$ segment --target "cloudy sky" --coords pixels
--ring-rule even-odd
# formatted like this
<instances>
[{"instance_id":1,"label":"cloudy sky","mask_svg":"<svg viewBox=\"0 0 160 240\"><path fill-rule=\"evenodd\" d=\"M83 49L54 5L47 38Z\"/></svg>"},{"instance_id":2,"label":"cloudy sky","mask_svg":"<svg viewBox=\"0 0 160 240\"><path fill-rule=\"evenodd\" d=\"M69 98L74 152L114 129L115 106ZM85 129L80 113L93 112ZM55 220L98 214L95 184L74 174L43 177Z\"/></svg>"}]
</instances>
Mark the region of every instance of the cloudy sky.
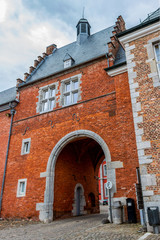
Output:
<instances>
[{"instance_id":1,"label":"cloudy sky","mask_svg":"<svg viewBox=\"0 0 160 240\"><path fill-rule=\"evenodd\" d=\"M160 0L93 0L15 0L0 0L0 91L2 91L13 86L15 86L17 77L23 79L24 73L29 71L29 67L33 64L34 60L46 50L46 46L55 43L58 48L76 40L76 25L78 21L82 16L83 5L85 7L85 16L88 20L91 26L91 33L94 33L114 24L118 16L122 15L126 23L126 27L129 28L138 24L146 18L148 13L155 11L160 5Z\"/></svg>"}]
</instances>

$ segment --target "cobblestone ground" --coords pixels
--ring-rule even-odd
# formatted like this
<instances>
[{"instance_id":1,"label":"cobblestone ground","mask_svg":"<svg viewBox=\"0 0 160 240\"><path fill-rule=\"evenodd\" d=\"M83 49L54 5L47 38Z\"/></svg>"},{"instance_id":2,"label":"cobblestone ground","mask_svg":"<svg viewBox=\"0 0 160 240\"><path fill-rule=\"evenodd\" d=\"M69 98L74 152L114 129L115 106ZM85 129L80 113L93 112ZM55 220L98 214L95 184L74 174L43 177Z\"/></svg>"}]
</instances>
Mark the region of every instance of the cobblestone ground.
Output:
<instances>
[{"instance_id":1,"label":"cobblestone ground","mask_svg":"<svg viewBox=\"0 0 160 240\"><path fill-rule=\"evenodd\" d=\"M107 215L101 214L94 214L96 215L91 215L80 217L76 217L68 219L54 221L54 222L47 224L40 223L23 221L0 221L0 240L44 240L103 240L137 240L146 233L139 233L140 225L138 224L124 224L120 225L110 224L102 224L101 221ZM160 240L160 235L155 235L151 234L144 240Z\"/></svg>"}]
</instances>

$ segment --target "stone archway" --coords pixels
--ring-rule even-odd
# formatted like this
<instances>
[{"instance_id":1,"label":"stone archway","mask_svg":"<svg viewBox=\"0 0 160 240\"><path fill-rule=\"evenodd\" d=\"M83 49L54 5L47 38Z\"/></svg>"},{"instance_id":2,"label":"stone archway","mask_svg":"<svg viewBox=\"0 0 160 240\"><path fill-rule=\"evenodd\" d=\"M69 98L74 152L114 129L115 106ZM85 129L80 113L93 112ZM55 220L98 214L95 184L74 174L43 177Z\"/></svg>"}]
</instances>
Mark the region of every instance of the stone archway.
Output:
<instances>
[{"instance_id":1,"label":"stone archway","mask_svg":"<svg viewBox=\"0 0 160 240\"><path fill-rule=\"evenodd\" d=\"M107 160L107 162L111 162L111 158L109 150L107 145L101 137L97 134L91 131L87 130L79 130L72 132L63 137L55 146L52 151L48 160L46 172L41 173L39 177L46 177L46 184L44 198L44 202L42 203L37 203L36 208L37 211L40 211L39 216L40 221L49 222L53 220L53 212L54 192L54 186L55 168L56 162L58 157L60 153L67 144L73 140L80 138L87 137L92 139L96 141L101 147L103 151L104 155ZM108 170L110 176L111 174L112 178L112 182L115 183L116 181L115 173L115 169L116 168ZM114 189L115 193L116 189ZM109 180L109 175L108 178Z\"/></svg>"}]
</instances>

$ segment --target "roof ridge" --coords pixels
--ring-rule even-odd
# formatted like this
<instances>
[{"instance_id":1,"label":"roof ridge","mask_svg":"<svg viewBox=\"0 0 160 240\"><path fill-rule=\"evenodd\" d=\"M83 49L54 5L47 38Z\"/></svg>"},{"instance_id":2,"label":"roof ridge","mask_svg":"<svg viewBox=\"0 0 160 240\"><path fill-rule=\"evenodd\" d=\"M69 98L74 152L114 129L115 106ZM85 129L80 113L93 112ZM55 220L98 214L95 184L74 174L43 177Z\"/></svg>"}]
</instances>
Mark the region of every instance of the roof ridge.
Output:
<instances>
[{"instance_id":1,"label":"roof ridge","mask_svg":"<svg viewBox=\"0 0 160 240\"><path fill-rule=\"evenodd\" d=\"M157 17L158 16L153 17L153 16L159 12L159 18L160 16L160 6L159 8L155 10L155 11L148 14L147 18L146 18L141 22L144 23L152 19L152 16L153 18L153 19Z\"/></svg>"}]
</instances>

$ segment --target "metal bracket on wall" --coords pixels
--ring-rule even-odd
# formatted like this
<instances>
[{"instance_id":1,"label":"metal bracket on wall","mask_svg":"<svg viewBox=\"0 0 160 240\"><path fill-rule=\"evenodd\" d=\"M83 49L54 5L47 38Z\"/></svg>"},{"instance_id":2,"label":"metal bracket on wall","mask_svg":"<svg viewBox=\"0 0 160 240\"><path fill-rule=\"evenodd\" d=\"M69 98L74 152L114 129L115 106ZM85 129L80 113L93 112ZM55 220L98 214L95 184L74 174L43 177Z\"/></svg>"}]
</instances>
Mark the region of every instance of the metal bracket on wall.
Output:
<instances>
[{"instance_id":1,"label":"metal bracket on wall","mask_svg":"<svg viewBox=\"0 0 160 240\"><path fill-rule=\"evenodd\" d=\"M47 123L50 123L52 129L54 126L56 125L54 125L52 120L51 120Z\"/></svg>"},{"instance_id":2,"label":"metal bracket on wall","mask_svg":"<svg viewBox=\"0 0 160 240\"><path fill-rule=\"evenodd\" d=\"M76 113L75 112L72 116L74 121L74 118L78 123L80 120L79 115L78 117Z\"/></svg>"},{"instance_id":3,"label":"metal bracket on wall","mask_svg":"<svg viewBox=\"0 0 160 240\"><path fill-rule=\"evenodd\" d=\"M28 129L29 131L29 127L26 127L24 133L21 135L25 135L27 131Z\"/></svg>"}]
</instances>

